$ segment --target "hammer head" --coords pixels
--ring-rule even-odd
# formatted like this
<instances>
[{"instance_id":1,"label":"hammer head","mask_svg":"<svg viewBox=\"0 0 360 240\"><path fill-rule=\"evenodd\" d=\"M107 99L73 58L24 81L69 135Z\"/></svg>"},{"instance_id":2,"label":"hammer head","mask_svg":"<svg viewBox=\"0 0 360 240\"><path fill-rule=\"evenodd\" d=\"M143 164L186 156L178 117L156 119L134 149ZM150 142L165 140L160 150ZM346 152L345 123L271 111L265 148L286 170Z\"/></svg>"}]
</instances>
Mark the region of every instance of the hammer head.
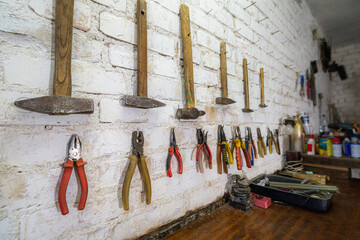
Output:
<instances>
[{"instance_id":1,"label":"hammer head","mask_svg":"<svg viewBox=\"0 0 360 240\"><path fill-rule=\"evenodd\" d=\"M196 119L200 116L201 116L205 115L205 111L198 110L197 108L193 108L187 109L188 108L184 108L182 109L178 109L176 113L176 117L179 119Z\"/></svg>"},{"instance_id":2,"label":"hammer head","mask_svg":"<svg viewBox=\"0 0 360 240\"><path fill-rule=\"evenodd\" d=\"M219 97L217 98L216 99L216 104L225 105L227 105L232 104L237 102L229 98Z\"/></svg>"},{"instance_id":3,"label":"hammer head","mask_svg":"<svg viewBox=\"0 0 360 240\"><path fill-rule=\"evenodd\" d=\"M264 108L268 106L265 104L259 104L259 107Z\"/></svg>"},{"instance_id":4,"label":"hammer head","mask_svg":"<svg viewBox=\"0 0 360 240\"><path fill-rule=\"evenodd\" d=\"M242 111L245 112L253 112L253 110L249 108L243 108Z\"/></svg>"},{"instance_id":5,"label":"hammer head","mask_svg":"<svg viewBox=\"0 0 360 240\"><path fill-rule=\"evenodd\" d=\"M149 98L137 96L126 95L125 97L124 95L124 105L130 107L147 109L152 108L162 107L167 105L159 101Z\"/></svg>"},{"instance_id":6,"label":"hammer head","mask_svg":"<svg viewBox=\"0 0 360 240\"><path fill-rule=\"evenodd\" d=\"M46 96L42 97L23 100L15 101L15 106L31 111L48 114L53 115L62 115L82 113L91 113L94 111L94 107L93 100L90 99L76 98L61 96Z\"/></svg>"}]
</instances>

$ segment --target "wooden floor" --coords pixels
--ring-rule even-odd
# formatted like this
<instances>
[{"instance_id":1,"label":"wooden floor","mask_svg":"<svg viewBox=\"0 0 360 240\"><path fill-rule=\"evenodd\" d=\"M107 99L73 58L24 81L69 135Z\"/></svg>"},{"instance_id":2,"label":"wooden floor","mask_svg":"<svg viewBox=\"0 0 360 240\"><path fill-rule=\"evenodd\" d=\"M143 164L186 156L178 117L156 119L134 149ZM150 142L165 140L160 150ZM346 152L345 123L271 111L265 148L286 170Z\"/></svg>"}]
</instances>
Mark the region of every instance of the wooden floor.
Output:
<instances>
[{"instance_id":1,"label":"wooden floor","mask_svg":"<svg viewBox=\"0 0 360 240\"><path fill-rule=\"evenodd\" d=\"M340 194L333 195L332 205L327 213L318 213L305 210L296 207L274 204L267 210L261 209L256 207L249 212L245 213L228 205L225 205L215 210L209 215L198 220L169 236L166 240L177 239L194 239L198 240L205 239L264 239L302 239L306 240L313 239L349 239L360 240L360 180L351 179L353 180L338 180L330 182L329 184L337 185L340 189Z\"/></svg>"}]
</instances>

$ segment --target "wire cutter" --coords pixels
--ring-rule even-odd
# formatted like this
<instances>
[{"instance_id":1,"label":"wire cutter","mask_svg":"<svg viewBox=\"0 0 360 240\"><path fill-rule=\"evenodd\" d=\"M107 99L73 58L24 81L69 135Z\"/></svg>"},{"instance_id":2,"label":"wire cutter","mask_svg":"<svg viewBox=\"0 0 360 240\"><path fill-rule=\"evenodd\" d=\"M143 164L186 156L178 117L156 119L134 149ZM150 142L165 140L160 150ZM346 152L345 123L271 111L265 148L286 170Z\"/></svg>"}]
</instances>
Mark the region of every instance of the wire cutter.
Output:
<instances>
[{"instance_id":1,"label":"wire cutter","mask_svg":"<svg viewBox=\"0 0 360 240\"><path fill-rule=\"evenodd\" d=\"M245 144L245 141L242 140L240 128L238 126L233 128L233 133L234 139L231 148L231 152L233 153L235 146L236 148L236 157L238 170L240 170L242 169L241 158L240 148L242 149L245 159L246 163L248 168L251 168L251 164L248 152L247 151Z\"/></svg>"},{"instance_id":2,"label":"wire cutter","mask_svg":"<svg viewBox=\"0 0 360 240\"><path fill-rule=\"evenodd\" d=\"M257 153L256 146L252 137L251 127L246 127L247 132L248 146L247 152L248 152L250 160L251 160L251 165L254 166L254 156L256 159L258 158Z\"/></svg>"},{"instance_id":3,"label":"wire cutter","mask_svg":"<svg viewBox=\"0 0 360 240\"><path fill-rule=\"evenodd\" d=\"M168 155L167 159L166 164L167 173L169 177L172 177L171 166L171 160L174 153L178 161L178 169L179 167L178 173L181 174L182 174L183 170L183 165L181 156L179 152L179 149L176 143L176 139L175 135L174 128L171 128L170 135L170 146L168 150Z\"/></svg>"},{"instance_id":4,"label":"wire cutter","mask_svg":"<svg viewBox=\"0 0 360 240\"><path fill-rule=\"evenodd\" d=\"M197 133L198 147L196 155L196 160L198 164L200 172L203 173L204 171L202 163L202 160L200 152L203 148L204 153L204 156L207 156L208 160L209 168L212 169L212 154L209 147L207 143L207 138L208 132L204 133L206 132L201 129L197 129Z\"/></svg>"},{"instance_id":5,"label":"wire cutter","mask_svg":"<svg viewBox=\"0 0 360 240\"><path fill-rule=\"evenodd\" d=\"M221 127L220 125L221 146L221 150L223 158L224 163L227 164L233 164L233 159L229 145L229 144L226 139L225 133L222 125Z\"/></svg>"},{"instance_id":6,"label":"wire cutter","mask_svg":"<svg viewBox=\"0 0 360 240\"><path fill-rule=\"evenodd\" d=\"M131 182L135 169L136 165L138 165L141 177L144 183L146 200L146 204L149 205L151 202L151 183L149 174L148 169L146 163L146 157L143 153L144 139L142 131L134 131L132 134L132 148L133 146L132 155L128 158L130 159L130 163L125 176L122 189L122 199L124 210L129 211L129 190Z\"/></svg>"},{"instance_id":7,"label":"wire cutter","mask_svg":"<svg viewBox=\"0 0 360 240\"><path fill-rule=\"evenodd\" d=\"M258 152L262 159L263 157L264 159L264 157L267 153L266 147L265 143L261 134L261 132L260 128L257 128L257 135L258 139L257 144L258 148Z\"/></svg>"},{"instance_id":8,"label":"wire cutter","mask_svg":"<svg viewBox=\"0 0 360 240\"><path fill-rule=\"evenodd\" d=\"M221 125L218 125L218 129L217 144L217 160L218 170L218 174L222 174L222 170L224 166L224 172L227 173L228 173L228 170L226 164L222 162L222 158L221 143Z\"/></svg>"},{"instance_id":9,"label":"wire cutter","mask_svg":"<svg viewBox=\"0 0 360 240\"><path fill-rule=\"evenodd\" d=\"M76 165L76 169L79 177L82 190L80 200L78 206L78 210L84 210L86 202L88 193L88 185L86 176L84 166L87 163L83 161L81 155L82 145L79 137L75 134L73 134L70 139L68 147L68 158L64 164L63 163L64 170L59 190L58 197L59 205L62 215L65 215L69 213L69 210L67 205L66 196L67 187L69 182L74 164Z\"/></svg>"},{"instance_id":10,"label":"wire cutter","mask_svg":"<svg viewBox=\"0 0 360 240\"><path fill-rule=\"evenodd\" d=\"M267 144L266 144L269 148L269 153L272 154L273 145L275 145L276 152L279 153L279 149L277 144L274 138L272 131L268 128L267 129Z\"/></svg>"}]
</instances>

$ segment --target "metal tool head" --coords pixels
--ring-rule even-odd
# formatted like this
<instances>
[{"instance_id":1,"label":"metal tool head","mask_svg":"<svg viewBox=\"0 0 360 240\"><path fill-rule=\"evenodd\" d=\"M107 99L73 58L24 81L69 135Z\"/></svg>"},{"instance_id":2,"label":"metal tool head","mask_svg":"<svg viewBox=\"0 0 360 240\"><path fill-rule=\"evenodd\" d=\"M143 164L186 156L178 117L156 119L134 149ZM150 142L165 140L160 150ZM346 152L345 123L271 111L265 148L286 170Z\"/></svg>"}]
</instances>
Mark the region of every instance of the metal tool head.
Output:
<instances>
[{"instance_id":1,"label":"metal tool head","mask_svg":"<svg viewBox=\"0 0 360 240\"><path fill-rule=\"evenodd\" d=\"M204 145L207 145L207 136L208 136L208 131L205 133L205 131L203 131L203 143ZM204 133L205 133L205 134Z\"/></svg>"},{"instance_id":2,"label":"metal tool head","mask_svg":"<svg viewBox=\"0 0 360 240\"><path fill-rule=\"evenodd\" d=\"M199 110L196 108L181 108L183 109L178 109L176 113L176 118L179 119L196 119L201 116L205 115L205 111Z\"/></svg>"},{"instance_id":3,"label":"metal tool head","mask_svg":"<svg viewBox=\"0 0 360 240\"><path fill-rule=\"evenodd\" d=\"M278 129L275 129L274 132L274 136L277 138L279 134L279 133Z\"/></svg>"},{"instance_id":4,"label":"metal tool head","mask_svg":"<svg viewBox=\"0 0 360 240\"><path fill-rule=\"evenodd\" d=\"M176 147L177 146L176 141L176 139L174 129L176 128L171 128L170 135L170 145Z\"/></svg>"},{"instance_id":5,"label":"metal tool head","mask_svg":"<svg viewBox=\"0 0 360 240\"><path fill-rule=\"evenodd\" d=\"M80 159L81 157L82 144L78 135L74 134L73 134L70 139L69 143L68 144L68 156L69 160L76 161Z\"/></svg>"},{"instance_id":6,"label":"metal tool head","mask_svg":"<svg viewBox=\"0 0 360 240\"><path fill-rule=\"evenodd\" d=\"M48 114L53 115L62 115L84 113L91 113L94 111L94 107L93 100L89 99L77 98L61 96L46 96L42 97L23 100L15 101L15 106L31 111Z\"/></svg>"},{"instance_id":7,"label":"metal tool head","mask_svg":"<svg viewBox=\"0 0 360 240\"><path fill-rule=\"evenodd\" d=\"M165 106L167 104L165 104L161 102L150 98L137 96L126 95L125 97L124 95L124 105L130 107L147 109L152 108L156 108Z\"/></svg>"},{"instance_id":8,"label":"metal tool head","mask_svg":"<svg viewBox=\"0 0 360 240\"><path fill-rule=\"evenodd\" d=\"M260 128L257 128L257 134L258 140L262 140L263 139Z\"/></svg>"},{"instance_id":9,"label":"metal tool head","mask_svg":"<svg viewBox=\"0 0 360 240\"><path fill-rule=\"evenodd\" d=\"M227 105L232 104L237 102L229 98L219 97L217 98L216 99L216 104L225 105Z\"/></svg>"},{"instance_id":10,"label":"metal tool head","mask_svg":"<svg viewBox=\"0 0 360 240\"><path fill-rule=\"evenodd\" d=\"M263 104L259 104L259 107L264 108L265 108L269 105Z\"/></svg>"},{"instance_id":11,"label":"metal tool head","mask_svg":"<svg viewBox=\"0 0 360 240\"><path fill-rule=\"evenodd\" d=\"M132 137L133 155L135 155L139 157L143 155L143 151L144 141L143 133L142 131L136 132L138 131L134 131L132 134Z\"/></svg>"},{"instance_id":12,"label":"metal tool head","mask_svg":"<svg viewBox=\"0 0 360 240\"><path fill-rule=\"evenodd\" d=\"M200 128L201 129L197 129L197 133L196 133L198 144L202 144L204 141L204 133L202 129Z\"/></svg>"},{"instance_id":13,"label":"metal tool head","mask_svg":"<svg viewBox=\"0 0 360 240\"><path fill-rule=\"evenodd\" d=\"M226 142L227 140L226 141L226 136L224 131L224 127L222 125L220 130L221 136L221 142Z\"/></svg>"},{"instance_id":14,"label":"metal tool head","mask_svg":"<svg viewBox=\"0 0 360 240\"><path fill-rule=\"evenodd\" d=\"M223 126L219 125L218 126L218 131L217 142L220 143L221 143L221 127Z\"/></svg>"},{"instance_id":15,"label":"metal tool head","mask_svg":"<svg viewBox=\"0 0 360 240\"><path fill-rule=\"evenodd\" d=\"M240 130L239 126L235 126L234 125L233 130L232 132L233 136L234 141L236 139L240 139L241 137Z\"/></svg>"},{"instance_id":16,"label":"metal tool head","mask_svg":"<svg viewBox=\"0 0 360 240\"><path fill-rule=\"evenodd\" d=\"M269 129L271 128L267 128L267 131L268 137L273 137L273 134L271 130Z\"/></svg>"},{"instance_id":17,"label":"metal tool head","mask_svg":"<svg viewBox=\"0 0 360 240\"><path fill-rule=\"evenodd\" d=\"M253 110L249 108L244 108L243 107L242 112L253 112Z\"/></svg>"}]
</instances>

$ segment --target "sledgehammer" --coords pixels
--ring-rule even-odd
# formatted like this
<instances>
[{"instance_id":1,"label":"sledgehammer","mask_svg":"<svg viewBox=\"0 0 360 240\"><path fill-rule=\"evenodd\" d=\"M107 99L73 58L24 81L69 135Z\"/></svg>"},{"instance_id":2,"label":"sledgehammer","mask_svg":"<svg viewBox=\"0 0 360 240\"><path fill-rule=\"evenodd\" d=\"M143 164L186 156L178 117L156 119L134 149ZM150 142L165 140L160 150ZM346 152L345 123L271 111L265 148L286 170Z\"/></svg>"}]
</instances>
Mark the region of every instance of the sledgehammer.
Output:
<instances>
[{"instance_id":1,"label":"sledgehammer","mask_svg":"<svg viewBox=\"0 0 360 240\"><path fill-rule=\"evenodd\" d=\"M175 116L179 119L196 119L200 116L205 115L205 112L198 110L195 106L194 82L193 75L193 65L192 54L191 33L190 28L189 7L182 3L180 8L181 28L182 34L183 54L184 68L185 86L186 104L186 108L178 109Z\"/></svg>"},{"instance_id":2,"label":"sledgehammer","mask_svg":"<svg viewBox=\"0 0 360 240\"><path fill-rule=\"evenodd\" d=\"M73 18L74 0L56 0L55 29L55 66L53 82L53 96L47 96L36 98L17 101L14 104L19 107L28 110L53 115L62 115L80 113L91 113L94 111L93 100L80 98L72 98L71 95L72 90L71 71L71 61L72 39Z\"/></svg>"},{"instance_id":3,"label":"sledgehammer","mask_svg":"<svg viewBox=\"0 0 360 240\"><path fill-rule=\"evenodd\" d=\"M124 96L124 105L129 107L142 108L146 109L151 108L163 107L165 104L161 102L147 97L147 9L145 0L138 0L137 5L137 41L138 47L137 51L138 56L137 60L138 66L137 65L138 70L137 71L138 75L137 82L137 96L133 96L129 95Z\"/></svg>"}]
</instances>

